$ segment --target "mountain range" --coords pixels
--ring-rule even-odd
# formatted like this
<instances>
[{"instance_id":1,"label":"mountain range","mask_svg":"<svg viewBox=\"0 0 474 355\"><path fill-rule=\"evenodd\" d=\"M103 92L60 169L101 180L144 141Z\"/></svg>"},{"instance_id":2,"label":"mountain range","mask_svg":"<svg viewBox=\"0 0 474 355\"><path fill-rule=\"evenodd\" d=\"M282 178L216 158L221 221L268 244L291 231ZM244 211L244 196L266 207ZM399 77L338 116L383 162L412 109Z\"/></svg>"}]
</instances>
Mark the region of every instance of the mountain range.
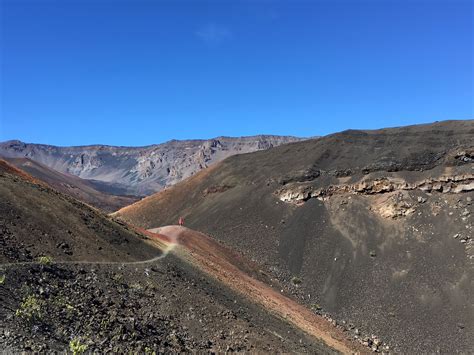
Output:
<instances>
[{"instance_id":1,"label":"mountain range","mask_svg":"<svg viewBox=\"0 0 474 355\"><path fill-rule=\"evenodd\" d=\"M19 141L8 141L0 143L0 156L7 158L27 158L62 173L76 176L89 181L89 185L93 185L95 189L109 194L142 196L151 194L176 183L215 163L235 154L240 154L269 149L282 144L301 140L300 138L263 135L258 136L234 138L228 137L220 137L208 140L174 140L161 144L142 147L122 147L99 145L68 147L62 147L39 144L30 144Z\"/></svg>"}]
</instances>

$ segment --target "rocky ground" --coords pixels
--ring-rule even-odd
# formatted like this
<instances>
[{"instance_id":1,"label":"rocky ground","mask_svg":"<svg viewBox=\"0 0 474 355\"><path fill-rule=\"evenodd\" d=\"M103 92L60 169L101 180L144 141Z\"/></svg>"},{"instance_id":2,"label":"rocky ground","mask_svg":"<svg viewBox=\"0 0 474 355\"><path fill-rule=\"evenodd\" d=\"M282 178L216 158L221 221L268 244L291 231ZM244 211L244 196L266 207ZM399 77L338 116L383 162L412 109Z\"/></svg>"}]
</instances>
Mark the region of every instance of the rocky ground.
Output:
<instances>
[{"instance_id":1,"label":"rocky ground","mask_svg":"<svg viewBox=\"0 0 474 355\"><path fill-rule=\"evenodd\" d=\"M71 350L74 344L86 346L88 351L99 352L137 352L144 353L201 351L206 352L247 351L333 353L331 349L272 315L170 255L160 261L144 265L62 265L46 264L0 267L0 295L2 299L0 310L0 343L7 352L27 351L42 352Z\"/></svg>"}]
</instances>

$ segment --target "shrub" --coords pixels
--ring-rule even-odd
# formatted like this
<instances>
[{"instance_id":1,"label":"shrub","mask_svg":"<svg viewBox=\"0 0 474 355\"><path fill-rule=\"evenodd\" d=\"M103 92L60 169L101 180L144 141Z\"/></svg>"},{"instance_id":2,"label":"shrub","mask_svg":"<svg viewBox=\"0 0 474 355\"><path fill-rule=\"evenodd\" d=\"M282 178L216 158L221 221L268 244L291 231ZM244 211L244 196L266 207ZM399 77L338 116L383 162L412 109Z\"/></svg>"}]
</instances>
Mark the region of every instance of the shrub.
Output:
<instances>
[{"instance_id":1,"label":"shrub","mask_svg":"<svg viewBox=\"0 0 474 355\"><path fill-rule=\"evenodd\" d=\"M70 351L75 355L82 354L86 351L88 347L86 344L82 344L80 340L81 339L75 338L70 341L69 346Z\"/></svg>"},{"instance_id":2,"label":"shrub","mask_svg":"<svg viewBox=\"0 0 474 355\"><path fill-rule=\"evenodd\" d=\"M6 276L4 275L0 275L0 285L4 284L4 283Z\"/></svg>"},{"instance_id":3,"label":"shrub","mask_svg":"<svg viewBox=\"0 0 474 355\"><path fill-rule=\"evenodd\" d=\"M52 257L48 256L42 256L38 258L38 261L40 264L47 265L51 264L53 260Z\"/></svg>"},{"instance_id":4,"label":"shrub","mask_svg":"<svg viewBox=\"0 0 474 355\"><path fill-rule=\"evenodd\" d=\"M291 279L291 280L294 285L298 285L302 283L302 280L299 278L295 276Z\"/></svg>"},{"instance_id":5,"label":"shrub","mask_svg":"<svg viewBox=\"0 0 474 355\"><path fill-rule=\"evenodd\" d=\"M42 301L32 295L25 297L20 305L20 307L16 311L16 316L25 319L29 321L33 321L41 318Z\"/></svg>"},{"instance_id":6,"label":"shrub","mask_svg":"<svg viewBox=\"0 0 474 355\"><path fill-rule=\"evenodd\" d=\"M145 347L145 351L144 351L146 355L156 355L156 352L149 347Z\"/></svg>"}]
</instances>

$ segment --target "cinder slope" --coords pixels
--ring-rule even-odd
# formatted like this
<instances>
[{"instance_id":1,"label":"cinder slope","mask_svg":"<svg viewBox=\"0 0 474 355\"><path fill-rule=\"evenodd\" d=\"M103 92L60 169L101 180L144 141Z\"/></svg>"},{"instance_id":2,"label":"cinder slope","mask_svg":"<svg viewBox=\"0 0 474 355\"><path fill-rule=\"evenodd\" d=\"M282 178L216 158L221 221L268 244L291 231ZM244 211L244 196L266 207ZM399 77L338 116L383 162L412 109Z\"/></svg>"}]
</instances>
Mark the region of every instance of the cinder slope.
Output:
<instances>
[{"instance_id":1,"label":"cinder slope","mask_svg":"<svg viewBox=\"0 0 474 355\"><path fill-rule=\"evenodd\" d=\"M290 144L266 151L232 157L177 185L121 210L116 215L132 223L148 228L175 223L180 215L186 217L186 225L220 240L264 266L271 274L289 285L304 305L318 304L340 323L355 324L354 336L377 334L399 352L470 352L474 347L470 334L474 332L473 281L472 215L474 144L474 121L450 121L432 124L373 131L348 131L318 139ZM290 286L293 276L302 281L300 285Z\"/></svg>"},{"instance_id":2,"label":"cinder slope","mask_svg":"<svg viewBox=\"0 0 474 355\"><path fill-rule=\"evenodd\" d=\"M42 181L46 182L50 186L59 191L107 212L112 212L137 201L142 197L134 196L121 196L109 194L100 191L95 188L93 183L89 181L70 174L60 172L52 169L44 165L27 158L5 158L6 161Z\"/></svg>"},{"instance_id":3,"label":"cinder slope","mask_svg":"<svg viewBox=\"0 0 474 355\"><path fill-rule=\"evenodd\" d=\"M0 262L32 261L41 256L50 256L53 260L110 261L128 261L149 259L157 256L160 252L142 241L143 236L131 230L127 226L119 224L100 212L68 196L64 195L5 162L0 159Z\"/></svg>"}]
</instances>

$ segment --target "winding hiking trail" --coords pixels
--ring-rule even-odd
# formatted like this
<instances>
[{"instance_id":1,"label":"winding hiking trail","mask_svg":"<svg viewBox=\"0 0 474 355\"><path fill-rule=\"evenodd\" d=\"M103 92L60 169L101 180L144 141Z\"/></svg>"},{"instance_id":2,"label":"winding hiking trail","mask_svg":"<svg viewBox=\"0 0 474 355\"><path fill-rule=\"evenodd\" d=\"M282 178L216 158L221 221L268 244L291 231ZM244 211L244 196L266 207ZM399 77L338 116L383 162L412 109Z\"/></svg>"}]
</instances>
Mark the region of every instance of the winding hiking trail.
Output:
<instances>
[{"instance_id":1,"label":"winding hiking trail","mask_svg":"<svg viewBox=\"0 0 474 355\"><path fill-rule=\"evenodd\" d=\"M328 321L312 312L302 305L278 292L263 282L251 276L252 272L259 272L255 265L245 260L236 253L225 247L206 235L181 226L167 226L148 230L147 235L163 242L163 236L167 237L166 243L172 242L176 244L172 252L198 267L224 284L276 315L292 324L312 336L323 341L332 348L346 354L359 353L368 353L368 350L356 342L348 340L347 335L341 330L331 325Z\"/></svg>"}]
</instances>

